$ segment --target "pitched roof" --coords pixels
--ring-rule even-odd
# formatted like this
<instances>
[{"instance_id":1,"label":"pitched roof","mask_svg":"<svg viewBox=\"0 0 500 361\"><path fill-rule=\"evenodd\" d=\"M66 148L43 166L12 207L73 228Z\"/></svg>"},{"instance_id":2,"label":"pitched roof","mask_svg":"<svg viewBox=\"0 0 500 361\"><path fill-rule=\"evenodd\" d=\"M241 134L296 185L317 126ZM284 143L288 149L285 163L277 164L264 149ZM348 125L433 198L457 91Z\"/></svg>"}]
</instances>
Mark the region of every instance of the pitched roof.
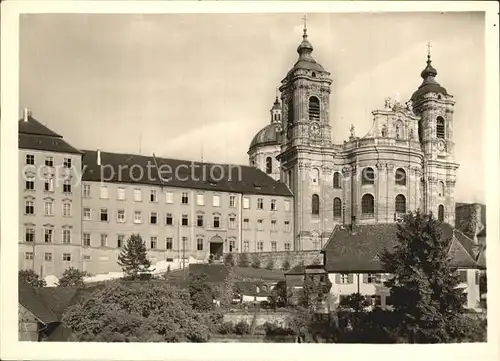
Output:
<instances>
[{"instance_id":1,"label":"pitched roof","mask_svg":"<svg viewBox=\"0 0 500 361\"><path fill-rule=\"evenodd\" d=\"M275 195L282 196L292 196L291 190L283 183L278 182L257 168L248 166L194 162L186 160L171 159L129 154L100 152L101 167L97 163L97 151L85 150L81 165L85 168L83 176L83 181L101 181L101 175L107 182L118 183L126 183L199 189L249 194Z\"/></svg>"},{"instance_id":2,"label":"pitched roof","mask_svg":"<svg viewBox=\"0 0 500 361\"><path fill-rule=\"evenodd\" d=\"M376 255L385 249L392 249L397 243L396 235L397 231L397 225L393 223L391 224L363 225L357 226L355 234L351 234L350 229L341 226L337 226L322 251L326 254L325 270L329 272L378 272L382 271L382 266ZM481 268L474 259L474 245L472 240L459 231L455 229L455 237L450 246L450 255L452 259L452 266L462 268ZM453 237L453 227L448 224L442 224L441 227L442 236L448 238Z\"/></svg>"},{"instance_id":3,"label":"pitched roof","mask_svg":"<svg viewBox=\"0 0 500 361\"><path fill-rule=\"evenodd\" d=\"M62 136L54 132L42 124L37 120L30 116L29 115L28 121L24 121L24 119L19 120L18 125L18 147L22 149L28 149L48 151L73 154L82 154L79 150L75 148L65 141Z\"/></svg>"},{"instance_id":4,"label":"pitched roof","mask_svg":"<svg viewBox=\"0 0 500 361\"><path fill-rule=\"evenodd\" d=\"M35 288L21 280L19 280L18 289L18 302L29 311L44 324L48 324L59 321L56 315L48 306L41 296L37 292Z\"/></svg>"},{"instance_id":5,"label":"pitched roof","mask_svg":"<svg viewBox=\"0 0 500 361\"><path fill-rule=\"evenodd\" d=\"M67 307L73 304L73 300L77 297L77 293L79 292L79 288L69 287L44 287L38 289L37 292L39 295L49 307L59 320L61 319L63 313Z\"/></svg>"}]
</instances>

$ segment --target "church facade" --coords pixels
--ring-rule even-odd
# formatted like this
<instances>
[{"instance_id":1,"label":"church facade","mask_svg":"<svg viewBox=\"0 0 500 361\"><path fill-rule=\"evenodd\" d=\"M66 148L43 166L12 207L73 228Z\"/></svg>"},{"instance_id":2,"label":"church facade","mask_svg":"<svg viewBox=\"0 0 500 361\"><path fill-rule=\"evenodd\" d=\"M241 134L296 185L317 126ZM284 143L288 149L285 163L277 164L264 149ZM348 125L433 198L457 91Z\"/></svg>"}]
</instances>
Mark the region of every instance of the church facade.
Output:
<instances>
[{"instance_id":1,"label":"church facade","mask_svg":"<svg viewBox=\"0 0 500 361\"><path fill-rule=\"evenodd\" d=\"M281 82L281 102L277 98L271 110L271 122L253 137L248 153L250 164L260 169L275 179L287 184L294 195L294 250L319 250L325 245L337 225L349 226L393 223L403 214L416 209L435 214L439 220L454 226L455 220L455 187L457 164L454 157L453 124L454 104L453 96L436 81L437 71L432 65L429 52L426 66L421 74L422 83L407 102L403 103L386 98L384 108L373 111L373 123L369 132L361 138L357 136L352 125L350 138L341 144L332 143L329 111L332 77L312 56L313 48L304 27L303 39L297 49L299 56L297 61Z\"/></svg>"}]
</instances>

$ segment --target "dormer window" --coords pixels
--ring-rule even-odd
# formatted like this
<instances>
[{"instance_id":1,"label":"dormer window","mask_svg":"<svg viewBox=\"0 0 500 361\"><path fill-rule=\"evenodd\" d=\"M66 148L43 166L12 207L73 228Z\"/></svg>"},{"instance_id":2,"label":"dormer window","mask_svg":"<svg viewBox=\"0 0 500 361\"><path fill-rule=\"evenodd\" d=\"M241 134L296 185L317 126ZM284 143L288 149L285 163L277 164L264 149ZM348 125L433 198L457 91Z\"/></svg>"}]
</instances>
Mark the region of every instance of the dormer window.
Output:
<instances>
[{"instance_id":1,"label":"dormer window","mask_svg":"<svg viewBox=\"0 0 500 361\"><path fill-rule=\"evenodd\" d=\"M315 78L316 77L316 73L314 72L312 72L312 77Z\"/></svg>"},{"instance_id":2,"label":"dormer window","mask_svg":"<svg viewBox=\"0 0 500 361\"><path fill-rule=\"evenodd\" d=\"M271 157L267 157L266 160L266 172L267 174L271 174L272 172L272 159Z\"/></svg>"},{"instance_id":3,"label":"dormer window","mask_svg":"<svg viewBox=\"0 0 500 361\"><path fill-rule=\"evenodd\" d=\"M309 99L309 120L315 121L319 121L320 119L320 103L319 99L315 96L311 96Z\"/></svg>"}]
</instances>

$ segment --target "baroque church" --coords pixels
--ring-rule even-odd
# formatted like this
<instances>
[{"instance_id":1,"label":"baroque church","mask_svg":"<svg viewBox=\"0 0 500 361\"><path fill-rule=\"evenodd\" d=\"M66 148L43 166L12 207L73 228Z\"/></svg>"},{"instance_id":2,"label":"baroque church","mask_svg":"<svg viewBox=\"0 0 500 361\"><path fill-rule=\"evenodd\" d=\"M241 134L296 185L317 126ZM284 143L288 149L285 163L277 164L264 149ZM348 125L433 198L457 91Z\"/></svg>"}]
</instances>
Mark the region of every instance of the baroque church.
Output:
<instances>
[{"instance_id":1,"label":"baroque church","mask_svg":"<svg viewBox=\"0 0 500 361\"><path fill-rule=\"evenodd\" d=\"M341 144L332 144L329 105L332 80L331 74L312 57L313 47L308 38L306 25L304 26L303 39L297 49L298 59L281 82L280 90L281 98L277 96L270 112L271 118L270 123L257 133L251 142L248 153L250 165L257 167L276 180L288 185L294 196L294 249L298 251L319 249L325 245L336 226L354 227L361 225L394 223L405 213L418 209L427 213L432 212L441 221L453 225L455 221L455 187L457 164L454 158L453 125L454 99L436 80L437 72L432 65L429 51L426 65L421 74L423 81L408 101L403 104L386 97L384 109L374 110L372 127L368 133L361 137L356 136L353 125L350 137Z\"/></svg>"}]
</instances>

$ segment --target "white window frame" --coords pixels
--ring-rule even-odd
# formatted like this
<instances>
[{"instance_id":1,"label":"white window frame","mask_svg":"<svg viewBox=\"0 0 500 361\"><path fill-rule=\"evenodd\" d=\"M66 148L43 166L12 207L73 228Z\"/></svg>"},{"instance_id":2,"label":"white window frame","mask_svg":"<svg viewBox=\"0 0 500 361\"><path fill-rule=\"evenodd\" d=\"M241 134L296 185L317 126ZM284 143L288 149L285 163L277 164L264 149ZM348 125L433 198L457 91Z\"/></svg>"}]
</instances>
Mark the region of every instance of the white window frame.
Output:
<instances>
[{"instance_id":1,"label":"white window frame","mask_svg":"<svg viewBox=\"0 0 500 361\"><path fill-rule=\"evenodd\" d=\"M54 216L54 201L52 200L45 200L44 203L44 215L47 216Z\"/></svg>"},{"instance_id":2,"label":"white window frame","mask_svg":"<svg viewBox=\"0 0 500 361\"><path fill-rule=\"evenodd\" d=\"M107 199L109 198L108 187L104 185L101 185L100 188L100 199Z\"/></svg>"},{"instance_id":3,"label":"white window frame","mask_svg":"<svg viewBox=\"0 0 500 361\"><path fill-rule=\"evenodd\" d=\"M153 202L154 203L158 202L157 190L155 189L151 189L150 192L150 202Z\"/></svg>"},{"instance_id":4,"label":"white window frame","mask_svg":"<svg viewBox=\"0 0 500 361\"><path fill-rule=\"evenodd\" d=\"M220 195L213 195L213 207L220 207Z\"/></svg>"},{"instance_id":5,"label":"white window frame","mask_svg":"<svg viewBox=\"0 0 500 361\"><path fill-rule=\"evenodd\" d=\"M142 211L134 211L134 223L138 224L142 223Z\"/></svg>"},{"instance_id":6,"label":"white window frame","mask_svg":"<svg viewBox=\"0 0 500 361\"><path fill-rule=\"evenodd\" d=\"M63 217L71 217L72 214L71 203L67 202L64 202L62 206L62 213Z\"/></svg>"},{"instance_id":7,"label":"white window frame","mask_svg":"<svg viewBox=\"0 0 500 361\"><path fill-rule=\"evenodd\" d=\"M83 198L90 198L91 196L91 185L89 184L84 184L83 187Z\"/></svg>"},{"instance_id":8,"label":"white window frame","mask_svg":"<svg viewBox=\"0 0 500 361\"><path fill-rule=\"evenodd\" d=\"M125 210L121 209L117 210L117 223L125 223Z\"/></svg>"},{"instance_id":9,"label":"white window frame","mask_svg":"<svg viewBox=\"0 0 500 361\"><path fill-rule=\"evenodd\" d=\"M117 199L120 200L125 200L126 198L126 191L124 187L118 187L117 190Z\"/></svg>"},{"instance_id":10,"label":"white window frame","mask_svg":"<svg viewBox=\"0 0 500 361\"><path fill-rule=\"evenodd\" d=\"M142 191L143 190L136 188L134 190L134 201L137 202L142 202Z\"/></svg>"},{"instance_id":11,"label":"white window frame","mask_svg":"<svg viewBox=\"0 0 500 361\"><path fill-rule=\"evenodd\" d=\"M82 242L84 247L88 247L91 246L91 234L87 232L84 232L82 235ZM87 240L88 240L88 244L87 245ZM87 238L88 235L88 239Z\"/></svg>"},{"instance_id":12,"label":"white window frame","mask_svg":"<svg viewBox=\"0 0 500 361\"><path fill-rule=\"evenodd\" d=\"M287 213L288 211L289 213L290 209L291 204L289 200L285 200L284 203L284 208Z\"/></svg>"},{"instance_id":13,"label":"white window frame","mask_svg":"<svg viewBox=\"0 0 500 361\"><path fill-rule=\"evenodd\" d=\"M63 229L62 234L62 239L63 237L62 243L65 244L70 244L71 242L71 230L69 229Z\"/></svg>"},{"instance_id":14,"label":"white window frame","mask_svg":"<svg viewBox=\"0 0 500 361\"><path fill-rule=\"evenodd\" d=\"M92 220L92 212L90 207L84 207L83 210L83 220L88 221Z\"/></svg>"},{"instance_id":15,"label":"white window frame","mask_svg":"<svg viewBox=\"0 0 500 361\"><path fill-rule=\"evenodd\" d=\"M171 191L167 191L165 192L166 204L173 204L174 202L174 193Z\"/></svg>"},{"instance_id":16,"label":"white window frame","mask_svg":"<svg viewBox=\"0 0 500 361\"><path fill-rule=\"evenodd\" d=\"M250 209L250 199L248 197L244 197L243 200L243 209Z\"/></svg>"},{"instance_id":17,"label":"white window frame","mask_svg":"<svg viewBox=\"0 0 500 361\"><path fill-rule=\"evenodd\" d=\"M229 207L232 208L236 208L236 196L232 195L230 195L229 198Z\"/></svg>"},{"instance_id":18,"label":"white window frame","mask_svg":"<svg viewBox=\"0 0 500 361\"><path fill-rule=\"evenodd\" d=\"M198 193L197 196L197 205L202 206L204 206L204 194L200 193Z\"/></svg>"}]
</instances>

